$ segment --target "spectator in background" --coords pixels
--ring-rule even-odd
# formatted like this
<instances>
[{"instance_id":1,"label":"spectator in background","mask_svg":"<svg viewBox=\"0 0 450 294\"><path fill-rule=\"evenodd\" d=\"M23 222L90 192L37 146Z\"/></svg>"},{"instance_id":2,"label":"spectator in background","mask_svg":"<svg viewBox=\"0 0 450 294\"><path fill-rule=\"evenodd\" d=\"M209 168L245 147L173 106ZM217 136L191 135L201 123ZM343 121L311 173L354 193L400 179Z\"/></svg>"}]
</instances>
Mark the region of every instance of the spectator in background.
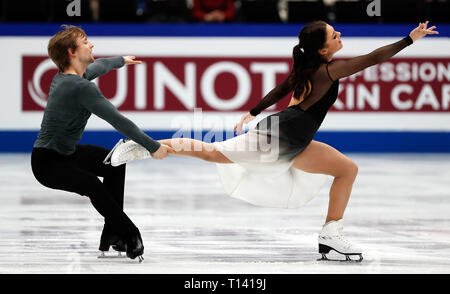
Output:
<instances>
[{"instance_id":1,"label":"spectator in background","mask_svg":"<svg viewBox=\"0 0 450 294\"><path fill-rule=\"evenodd\" d=\"M92 21L97 22L99 21L99 4L99 0L90 0L90 3L89 3L92 20Z\"/></svg>"},{"instance_id":2,"label":"spectator in background","mask_svg":"<svg viewBox=\"0 0 450 294\"><path fill-rule=\"evenodd\" d=\"M201 21L210 22L223 22L230 21L234 20L235 16L235 6L233 0L194 0L192 12L194 19Z\"/></svg>"}]
</instances>

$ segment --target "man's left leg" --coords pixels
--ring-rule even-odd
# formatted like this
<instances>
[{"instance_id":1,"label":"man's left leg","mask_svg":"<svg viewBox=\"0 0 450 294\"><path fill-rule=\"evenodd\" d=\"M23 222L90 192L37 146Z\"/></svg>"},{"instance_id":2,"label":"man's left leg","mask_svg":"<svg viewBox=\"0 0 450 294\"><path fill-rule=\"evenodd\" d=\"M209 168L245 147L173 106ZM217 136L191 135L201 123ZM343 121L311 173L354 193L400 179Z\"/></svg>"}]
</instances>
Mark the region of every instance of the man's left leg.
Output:
<instances>
[{"instance_id":1,"label":"man's left leg","mask_svg":"<svg viewBox=\"0 0 450 294\"><path fill-rule=\"evenodd\" d=\"M78 167L94 173L98 176L103 177L103 184L115 201L119 207L123 210L124 204L124 190L126 166L125 164L117 167L103 164L103 159L106 157L110 150L102 147L91 145L77 145L77 159ZM104 225L100 239L99 250L102 251L108 251L111 246L117 251L121 252L125 252L126 250L124 243L118 236L113 227L110 220L106 219Z\"/></svg>"}]
</instances>

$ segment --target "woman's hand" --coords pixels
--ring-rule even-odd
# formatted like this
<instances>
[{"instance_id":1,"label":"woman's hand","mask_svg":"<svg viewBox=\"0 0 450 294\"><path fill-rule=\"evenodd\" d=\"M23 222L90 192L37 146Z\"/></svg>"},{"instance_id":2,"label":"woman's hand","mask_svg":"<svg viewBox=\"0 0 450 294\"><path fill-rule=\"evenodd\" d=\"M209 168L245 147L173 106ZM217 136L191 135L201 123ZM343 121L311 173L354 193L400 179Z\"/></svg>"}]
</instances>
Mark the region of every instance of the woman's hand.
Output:
<instances>
[{"instance_id":1,"label":"woman's hand","mask_svg":"<svg viewBox=\"0 0 450 294\"><path fill-rule=\"evenodd\" d=\"M438 34L438 32L432 30L436 28L435 26L428 28L427 27L429 21L424 22L426 23L419 23L419 26L410 32L409 36L411 37L414 42L419 39L427 35L428 34Z\"/></svg>"},{"instance_id":2,"label":"woman's hand","mask_svg":"<svg viewBox=\"0 0 450 294\"><path fill-rule=\"evenodd\" d=\"M243 125L248 123L255 119L255 116L252 116L249 112L242 116L242 117L240 121L235 125L234 129L237 135L239 135L241 132L242 134Z\"/></svg>"},{"instance_id":3,"label":"woman's hand","mask_svg":"<svg viewBox=\"0 0 450 294\"><path fill-rule=\"evenodd\" d=\"M143 62L141 61L135 60L136 57L134 56L123 56L125 63L125 65L137 64L141 64Z\"/></svg>"}]
</instances>

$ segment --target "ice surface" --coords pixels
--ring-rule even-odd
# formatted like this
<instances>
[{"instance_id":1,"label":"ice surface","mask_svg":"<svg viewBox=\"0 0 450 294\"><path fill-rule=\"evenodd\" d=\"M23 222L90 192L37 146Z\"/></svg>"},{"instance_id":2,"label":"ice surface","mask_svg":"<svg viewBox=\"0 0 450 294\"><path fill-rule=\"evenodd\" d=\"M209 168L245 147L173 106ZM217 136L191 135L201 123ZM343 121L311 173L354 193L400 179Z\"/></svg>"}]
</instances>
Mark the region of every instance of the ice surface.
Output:
<instances>
[{"instance_id":1,"label":"ice surface","mask_svg":"<svg viewBox=\"0 0 450 294\"><path fill-rule=\"evenodd\" d=\"M127 168L125 211L141 230L145 248L145 260L142 264L128 259L98 259L98 246L103 220L91 205L89 199L75 194L45 188L34 179L30 166L30 154L0 154L0 273L224 273L229 274L246 273L450 273L450 155L446 154L346 154L359 165L359 172L344 219L344 231L349 240L360 244L364 249L364 262L357 264L318 262L317 237L325 218L331 177L318 196L305 207L293 210L261 208L226 196L221 186L215 165L190 158L171 157L162 161L148 160L130 163Z\"/></svg>"}]
</instances>

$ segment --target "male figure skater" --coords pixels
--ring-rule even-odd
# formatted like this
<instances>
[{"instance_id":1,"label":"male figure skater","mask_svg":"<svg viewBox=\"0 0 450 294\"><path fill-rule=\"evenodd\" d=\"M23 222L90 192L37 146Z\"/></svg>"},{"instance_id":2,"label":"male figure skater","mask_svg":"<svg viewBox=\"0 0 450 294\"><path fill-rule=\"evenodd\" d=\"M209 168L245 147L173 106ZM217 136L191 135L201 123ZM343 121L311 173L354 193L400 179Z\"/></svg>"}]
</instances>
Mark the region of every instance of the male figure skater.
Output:
<instances>
[{"instance_id":1,"label":"male figure skater","mask_svg":"<svg viewBox=\"0 0 450 294\"><path fill-rule=\"evenodd\" d=\"M35 177L41 184L47 187L72 192L89 197L96 210L106 219L100 241L99 251L108 251L110 246L119 251L125 251L129 258L143 260L144 246L138 229L123 211L125 171L125 166L115 167L103 164L103 160L111 150L91 145L78 145L88 120L92 113L108 122L123 135L137 142L146 148L155 159L162 159L172 152L171 148L152 139L143 132L131 121L122 115L117 110L102 94L97 86L91 80L112 70L127 65L142 63L133 56L106 58L95 60L92 54L93 44L88 41L86 33L81 28L74 26L63 26L62 30L55 34L50 40L48 46L48 54L59 70L52 80L47 104L38 137L35 142L31 157L32 170ZM98 177L103 177L103 183Z\"/></svg>"}]
</instances>

